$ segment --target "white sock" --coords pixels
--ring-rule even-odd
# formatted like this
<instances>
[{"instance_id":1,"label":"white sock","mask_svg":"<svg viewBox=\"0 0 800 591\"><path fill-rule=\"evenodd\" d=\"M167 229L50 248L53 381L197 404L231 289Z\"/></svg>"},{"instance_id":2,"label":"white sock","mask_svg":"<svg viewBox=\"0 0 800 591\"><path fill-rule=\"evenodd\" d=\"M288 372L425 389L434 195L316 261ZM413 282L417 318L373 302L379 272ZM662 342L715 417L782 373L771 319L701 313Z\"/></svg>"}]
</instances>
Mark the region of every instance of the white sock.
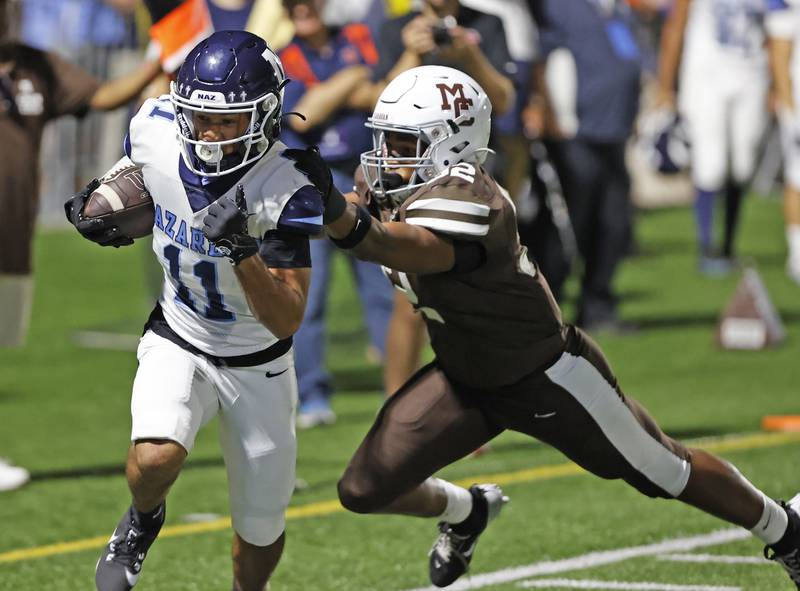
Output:
<instances>
[{"instance_id":1,"label":"white sock","mask_svg":"<svg viewBox=\"0 0 800 591\"><path fill-rule=\"evenodd\" d=\"M764 508L761 518L754 528L749 531L765 543L770 545L778 542L786 531L788 524L788 516L785 510L776 502L762 493L762 497L764 502Z\"/></svg>"},{"instance_id":2,"label":"white sock","mask_svg":"<svg viewBox=\"0 0 800 591\"><path fill-rule=\"evenodd\" d=\"M447 496L447 504L445 510L438 518L442 521L452 524L460 523L466 519L470 514L472 510L472 495L468 490L441 479L433 478L435 482Z\"/></svg>"},{"instance_id":3,"label":"white sock","mask_svg":"<svg viewBox=\"0 0 800 591\"><path fill-rule=\"evenodd\" d=\"M800 265L800 224L792 224L786 226L786 236L788 248L788 257L791 264L796 265Z\"/></svg>"},{"instance_id":4,"label":"white sock","mask_svg":"<svg viewBox=\"0 0 800 591\"><path fill-rule=\"evenodd\" d=\"M0 325L0 347L20 347L24 345L26 339L32 306L33 284L33 275L4 274L0 272Z\"/></svg>"}]
</instances>

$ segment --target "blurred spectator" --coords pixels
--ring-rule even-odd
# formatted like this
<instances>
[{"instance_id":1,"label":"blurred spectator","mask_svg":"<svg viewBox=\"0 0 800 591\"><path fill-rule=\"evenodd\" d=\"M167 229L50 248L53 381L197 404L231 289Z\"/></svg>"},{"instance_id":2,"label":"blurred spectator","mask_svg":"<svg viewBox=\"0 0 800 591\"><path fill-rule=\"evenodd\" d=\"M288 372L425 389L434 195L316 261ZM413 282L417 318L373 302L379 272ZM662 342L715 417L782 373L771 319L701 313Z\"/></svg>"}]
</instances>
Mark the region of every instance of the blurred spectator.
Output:
<instances>
[{"instance_id":1,"label":"blurred spectator","mask_svg":"<svg viewBox=\"0 0 800 591\"><path fill-rule=\"evenodd\" d=\"M106 82L101 82L80 68L51 52L46 52L18 42L8 40L0 43L0 132L4 140L4 156L0 161L0 203L5 231L0 234L0 300L4 304L0 312L0 346L21 346L25 340L30 314L33 287L31 246L38 204L39 174L38 162L42 133L46 123L65 115L83 116L90 110L110 110L124 105L138 94L160 71L158 62L146 61L128 75Z\"/></svg>"},{"instance_id":2,"label":"blurred spectator","mask_svg":"<svg viewBox=\"0 0 800 591\"><path fill-rule=\"evenodd\" d=\"M515 92L515 99L510 109L501 115L492 117L492 139L489 145L499 154L490 164L492 173L502 186L506 189L516 204L520 198L520 192L526 190L530 167L529 142L524 135L521 123L521 113L530 90L529 85L532 64L538 47L537 34L526 0L462 0L462 6L468 6L499 17L502 22L509 53L511 60L502 65L502 72L513 81Z\"/></svg>"},{"instance_id":3,"label":"blurred spectator","mask_svg":"<svg viewBox=\"0 0 800 591\"><path fill-rule=\"evenodd\" d=\"M577 243L584 265L576 323L590 331L626 332L633 327L620 321L612 284L618 266L630 244L632 229L629 177L625 162L625 147L637 112L640 87L640 52L630 27L630 14L622 3L611 0L530 0L529 5L539 28L542 63L537 66L536 87L529 100L526 121L530 135L560 139L550 143L550 153L559 172ZM554 65L547 76L544 64L549 59Z\"/></svg>"},{"instance_id":4,"label":"blurred spectator","mask_svg":"<svg viewBox=\"0 0 800 591\"><path fill-rule=\"evenodd\" d=\"M786 266L787 273L792 280L800 285L800 115L797 110L798 100L800 96L800 59L797 42L800 37L800 8L781 0L771 2L766 22L770 38L770 49L774 88L776 96L776 109L781 130L784 162L784 211L788 254Z\"/></svg>"},{"instance_id":5,"label":"blurred spectator","mask_svg":"<svg viewBox=\"0 0 800 591\"><path fill-rule=\"evenodd\" d=\"M695 207L700 271L708 275L725 274L731 270L737 224L744 190L754 171L758 151L768 117L766 100L768 88L767 57L763 22L766 9L765 0L733 0L722 2L711 0L676 0L662 33L659 69L660 104L678 110L685 121L691 146L692 177L695 188ZM715 199L723 191L725 198L724 232L721 249L714 244L713 235ZM680 95L676 101L676 86Z\"/></svg>"},{"instance_id":6,"label":"blurred spectator","mask_svg":"<svg viewBox=\"0 0 800 591\"><path fill-rule=\"evenodd\" d=\"M210 14L214 29L215 31L230 30L245 30L252 9L254 4L254 0L206 0Z\"/></svg>"},{"instance_id":7,"label":"blurred spectator","mask_svg":"<svg viewBox=\"0 0 800 591\"><path fill-rule=\"evenodd\" d=\"M443 65L460 69L474 78L484 89L492 104L494 114L501 115L513 107L514 95L513 81L504 73L508 64L512 62L507 46L502 21L497 17L461 5L458 0L425 0L421 10L387 21L382 28L378 43L379 62L374 76L387 83L403 71L422 65ZM373 106L383 86L379 86L372 101Z\"/></svg>"},{"instance_id":8,"label":"blurred spectator","mask_svg":"<svg viewBox=\"0 0 800 591\"><path fill-rule=\"evenodd\" d=\"M331 168L335 185L343 192L351 191L360 154L371 147L371 133L364 125L371 107L370 66L377 62L377 53L368 29L365 24L349 24L339 28L326 27L322 19L324 0L283 0L295 29L295 35L290 44L279 53L290 82L284 94L284 113L297 110L303 117L286 117L282 138L290 146L318 145L321 153ZM336 420L329 402L334 387L325 364L325 320L335 246L325 238L311 242L312 278L304 321L294 337L300 405L297 421L298 427L307 428ZM363 306L364 316L372 345L378 356L384 357L387 324L392 307L392 291L379 266L347 256Z\"/></svg>"}]
</instances>

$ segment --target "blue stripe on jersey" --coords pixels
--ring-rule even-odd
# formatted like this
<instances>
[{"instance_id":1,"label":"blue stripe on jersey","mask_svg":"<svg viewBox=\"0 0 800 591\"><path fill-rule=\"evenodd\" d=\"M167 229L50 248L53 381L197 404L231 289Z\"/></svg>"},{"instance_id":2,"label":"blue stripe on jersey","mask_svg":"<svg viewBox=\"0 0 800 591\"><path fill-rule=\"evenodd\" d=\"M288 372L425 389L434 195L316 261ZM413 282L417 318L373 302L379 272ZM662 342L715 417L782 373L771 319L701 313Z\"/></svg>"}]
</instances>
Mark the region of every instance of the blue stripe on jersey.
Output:
<instances>
[{"instance_id":1,"label":"blue stripe on jersey","mask_svg":"<svg viewBox=\"0 0 800 591\"><path fill-rule=\"evenodd\" d=\"M293 194L286 203L278 220L277 227L297 231L306 234L317 234L322 232L322 221L323 205L322 196L318 189L310 185L304 185Z\"/></svg>"},{"instance_id":2,"label":"blue stripe on jersey","mask_svg":"<svg viewBox=\"0 0 800 591\"><path fill-rule=\"evenodd\" d=\"M131 158L132 148L131 142L130 139L130 133L127 133L123 141L123 147L125 155L129 158Z\"/></svg>"},{"instance_id":3,"label":"blue stripe on jersey","mask_svg":"<svg viewBox=\"0 0 800 591\"><path fill-rule=\"evenodd\" d=\"M767 0L767 11L773 11L784 10L790 7L785 0Z\"/></svg>"}]
</instances>

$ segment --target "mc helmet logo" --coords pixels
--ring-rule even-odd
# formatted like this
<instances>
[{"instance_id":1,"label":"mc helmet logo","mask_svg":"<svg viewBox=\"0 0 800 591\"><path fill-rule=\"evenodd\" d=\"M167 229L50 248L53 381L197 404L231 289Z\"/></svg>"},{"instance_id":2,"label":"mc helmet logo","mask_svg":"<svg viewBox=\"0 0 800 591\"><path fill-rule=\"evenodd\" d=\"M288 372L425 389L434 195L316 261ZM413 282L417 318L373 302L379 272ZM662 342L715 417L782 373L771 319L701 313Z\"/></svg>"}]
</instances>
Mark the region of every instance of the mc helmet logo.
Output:
<instances>
[{"instance_id":1,"label":"mc helmet logo","mask_svg":"<svg viewBox=\"0 0 800 591\"><path fill-rule=\"evenodd\" d=\"M447 110L454 109L456 119L460 116L462 110L466 110L473 105L473 100L465 96L462 83L456 83L451 86L444 83L439 83L435 85L440 90L442 101L441 110ZM452 106L450 102L451 97L453 99Z\"/></svg>"}]
</instances>

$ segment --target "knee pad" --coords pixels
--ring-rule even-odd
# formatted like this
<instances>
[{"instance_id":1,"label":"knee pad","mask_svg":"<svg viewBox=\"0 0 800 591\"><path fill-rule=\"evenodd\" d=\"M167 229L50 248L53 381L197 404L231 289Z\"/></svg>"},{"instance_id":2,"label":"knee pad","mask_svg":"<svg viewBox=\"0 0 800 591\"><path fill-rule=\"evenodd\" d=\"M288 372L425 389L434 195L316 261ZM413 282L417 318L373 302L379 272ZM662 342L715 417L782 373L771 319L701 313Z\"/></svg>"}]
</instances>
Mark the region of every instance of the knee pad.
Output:
<instances>
[{"instance_id":1,"label":"knee pad","mask_svg":"<svg viewBox=\"0 0 800 591\"><path fill-rule=\"evenodd\" d=\"M233 510L231 517L232 525L235 532L246 542L255 546L264 547L273 544L285 530L285 512L276 513L272 515L255 517L239 514Z\"/></svg>"}]
</instances>

